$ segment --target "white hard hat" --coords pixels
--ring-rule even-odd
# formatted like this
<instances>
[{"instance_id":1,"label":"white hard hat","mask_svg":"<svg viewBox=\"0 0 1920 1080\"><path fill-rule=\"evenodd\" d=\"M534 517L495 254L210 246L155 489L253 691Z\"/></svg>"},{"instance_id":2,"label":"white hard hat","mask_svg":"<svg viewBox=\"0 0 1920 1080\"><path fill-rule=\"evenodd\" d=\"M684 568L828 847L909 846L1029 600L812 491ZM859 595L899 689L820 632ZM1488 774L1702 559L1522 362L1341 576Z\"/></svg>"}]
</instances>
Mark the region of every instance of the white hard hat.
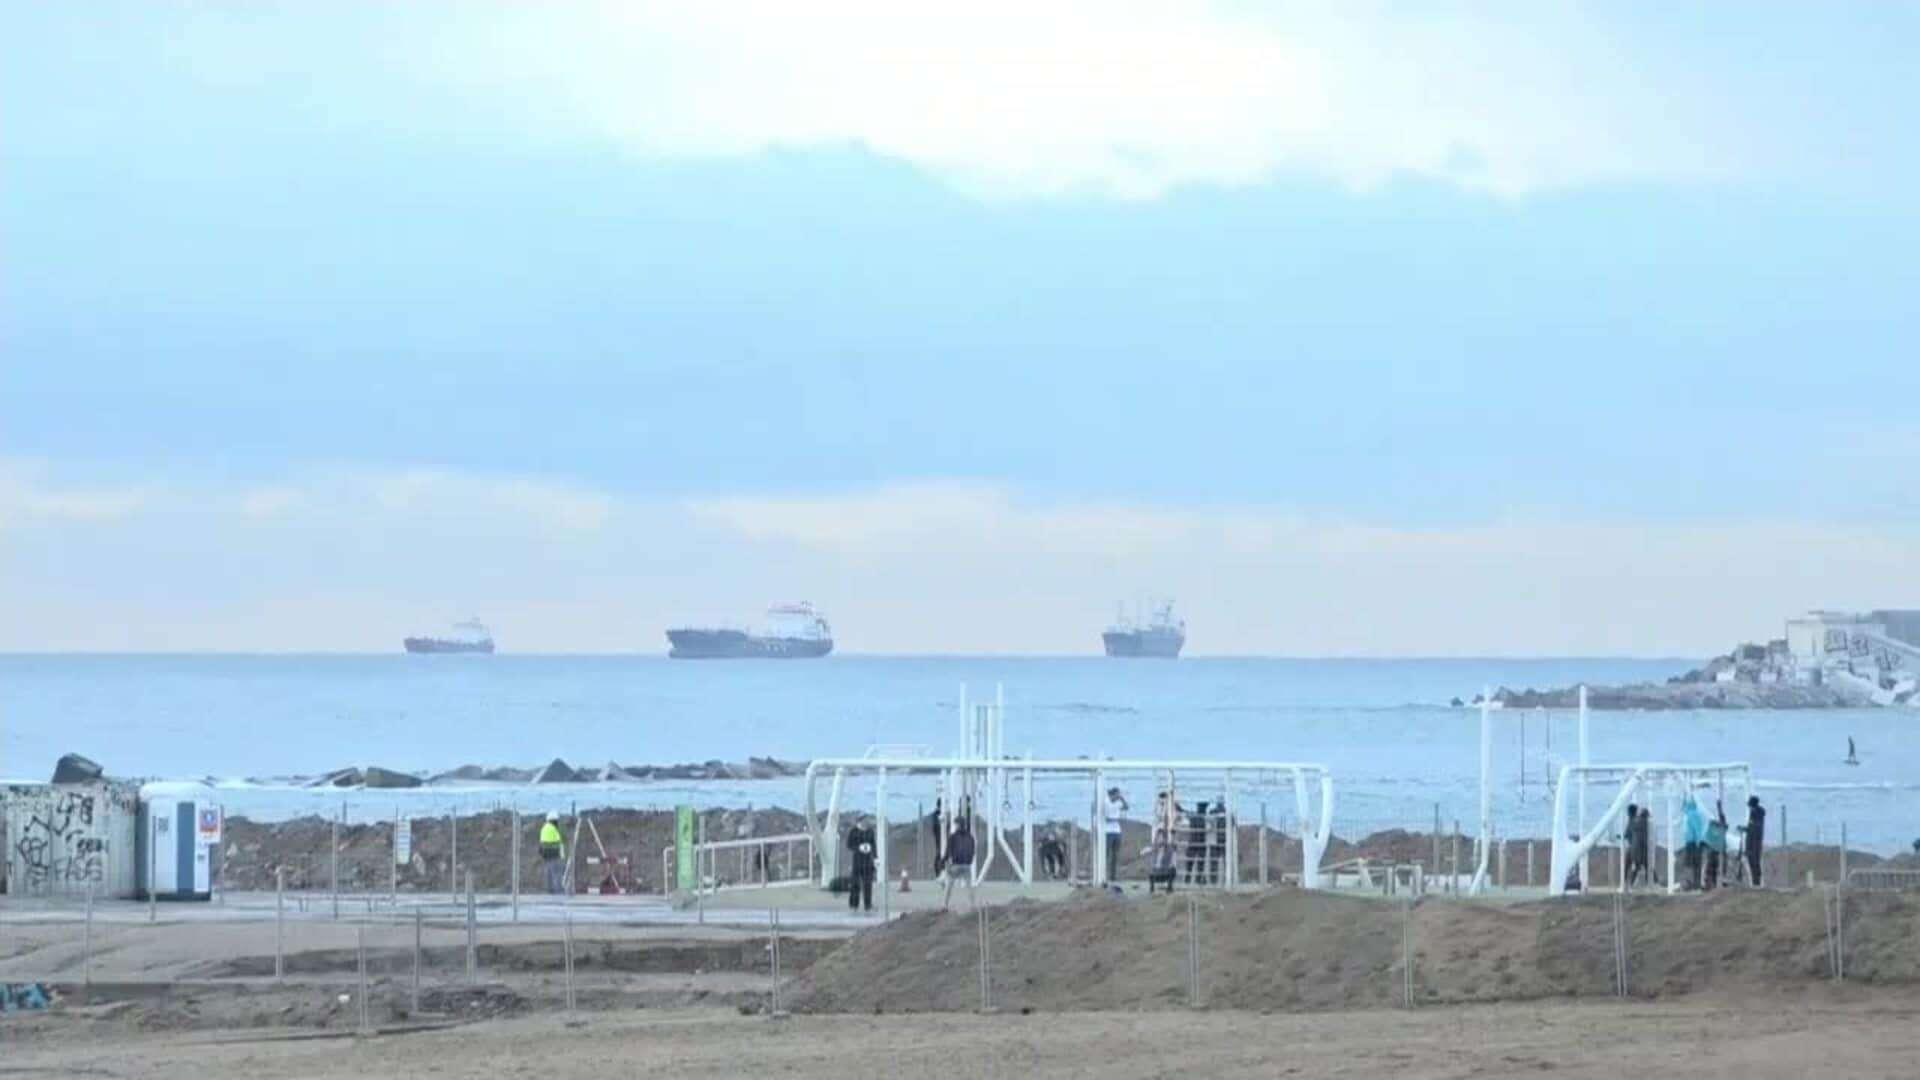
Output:
<instances>
[{"instance_id":1,"label":"white hard hat","mask_svg":"<svg viewBox=\"0 0 1920 1080\"><path fill-rule=\"evenodd\" d=\"M560 820L559 815L553 811L549 811L546 815L546 821L551 822L556 822Z\"/></svg>"}]
</instances>

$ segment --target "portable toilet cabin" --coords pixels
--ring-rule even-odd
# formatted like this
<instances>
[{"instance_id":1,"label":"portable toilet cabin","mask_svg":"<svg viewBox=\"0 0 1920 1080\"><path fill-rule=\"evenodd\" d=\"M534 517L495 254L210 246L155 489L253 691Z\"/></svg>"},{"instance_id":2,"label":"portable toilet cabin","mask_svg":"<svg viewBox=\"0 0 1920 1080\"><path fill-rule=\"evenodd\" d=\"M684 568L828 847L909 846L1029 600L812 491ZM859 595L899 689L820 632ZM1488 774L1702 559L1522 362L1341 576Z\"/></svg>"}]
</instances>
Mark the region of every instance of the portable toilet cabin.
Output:
<instances>
[{"instance_id":1,"label":"portable toilet cabin","mask_svg":"<svg viewBox=\"0 0 1920 1080\"><path fill-rule=\"evenodd\" d=\"M140 790L138 868L141 896L167 900L210 900L224 821L221 808L212 801L213 790L205 784L188 782L163 782L144 785Z\"/></svg>"}]
</instances>

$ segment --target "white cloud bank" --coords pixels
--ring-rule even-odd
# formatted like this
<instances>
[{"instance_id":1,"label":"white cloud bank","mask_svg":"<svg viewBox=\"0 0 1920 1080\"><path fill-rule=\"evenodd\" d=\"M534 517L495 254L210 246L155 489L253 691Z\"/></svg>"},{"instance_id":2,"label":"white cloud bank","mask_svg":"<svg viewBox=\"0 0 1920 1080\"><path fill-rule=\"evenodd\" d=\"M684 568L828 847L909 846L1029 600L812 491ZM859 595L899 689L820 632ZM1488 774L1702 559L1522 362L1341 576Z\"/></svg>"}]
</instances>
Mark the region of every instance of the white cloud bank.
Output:
<instances>
[{"instance_id":1,"label":"white cloud bank","mask_svg":"<svg viewBox=\"0 0 1920 1080\"><path fill-rule=\"evenodd\" d=\"M1202 0L986 0L954 6L863 0L731 0L715 3L576 0L570 3L137 8L173 69L223 99L262 95L332 138L359 126L424 141L468 137L499 145L593 141L649 157L736 157L770 150L856 147L924 169L973 194L1011 198L1076 193L1147 199L1184 185L1247 185L1281 177L1367 188L1406 175L1504 195L1615 181L1691 181L1746 174L1788 141L1765 99L1782 94L1746 63L1712 56L1720 41L1632 29L1630 13L1556 2L1430 6L1362 0L1243 3ZM102 31L95 27L66 44L85 56Z\"/></svg>"},{"instance_id":2,"label":"white cloud bank","mask_svg":"<svg viewBox=\"0 0 1920 1080\"><path fill-rule=\"evenodd\" d=\"M714 4L529 5L498 13L413 54L423 71L485 96L504 90L507 114L539 124L584 123L642 154L715 156L852 144L932 170L973 191L1016 196L1086 190L1144 198L1186 183L1244 184L1292 173L1365 188L1404 173L1507 195L1590 181L1708 177L1740 166L1750 138L1696 74L1633 52L1575 5L1469 6L1441 16L1421 7L1361 0L1263 4L1066 0L1037 4L998 0L948 7L869 0L749 1Z\"/></svg>"},{"instance_id":3,"label":"white cloud bank","mask_svg":"<svg viewBox=\"0 0 1920 1080\"><path fill-rule=\"evenodd\" d=\"M992 485L917 485L838 495L639 500L539 477L494 477L436 470L301 473L258 486L146 485L137 509L109 497L116 513L94 513L102 488L67 488L47 477L0 485L6 572L0 576L0 649L389 650L405 635L477 612L513 650L659 652L664 627L687 620L747 620L770 600L813 599L827 609L850 652L1090 653L1115 601L1148 592L1174 594L1190 622L1195 653L1307 655L1707 655L1741 640L1779 634L1785 616L1813 606L1920 606L1908 582L1920 554L1920 533L1910 528L1756 522L1677 525L1505 521L1453 527L1411 528L1335 520L1270 506L1188 507L1027 500Z\"/></svg>"}]
</instances>

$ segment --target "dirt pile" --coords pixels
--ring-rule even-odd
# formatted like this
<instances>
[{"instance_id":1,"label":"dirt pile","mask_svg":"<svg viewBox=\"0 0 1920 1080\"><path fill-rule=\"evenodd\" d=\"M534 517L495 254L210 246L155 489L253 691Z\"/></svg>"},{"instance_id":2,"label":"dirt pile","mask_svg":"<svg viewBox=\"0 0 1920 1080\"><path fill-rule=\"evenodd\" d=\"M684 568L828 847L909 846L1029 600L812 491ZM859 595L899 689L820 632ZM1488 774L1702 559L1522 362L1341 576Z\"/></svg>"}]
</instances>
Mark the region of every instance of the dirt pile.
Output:
<instances>
[{"instance_id":1,"label":"dirt pile","mask_svg":"<svg viewBox=\"0 0 1920 1080\"><path fill-rule=\"evenodd\" d=\"M1326 1009L1398 1005L1401 991L1403 917L1412 939L1416 1000L1441 1003L1610 995L1614 984L1612 897L1605 895L1507 906L1425 899L1404 916L1397 903L1279 889L1256 895L1201 898L1198 931L1203 999L1212 1006L1249 1009ZM1187 903L1185 897L1119 899L1092 893L1061 904L1017 903L991 913L996 1004L1003 1009L1090 1010L1178 1007L1186 1004ZM1637 995L1666 995L1729 987L1775 988L1827 978L1825 926L1821 895L1728 890L1705 897L1634 896L1627 900L1630 984ZM787 996L792 1009L817 1012L954 1010L978 1006L977 927L972 913L915 914L852 939L801 974ZM1856 894L1849 897L1847 970L1851 981L1896 984L1920 983L1920 901L1892 894Z\"/></svg>"}]
</instances>

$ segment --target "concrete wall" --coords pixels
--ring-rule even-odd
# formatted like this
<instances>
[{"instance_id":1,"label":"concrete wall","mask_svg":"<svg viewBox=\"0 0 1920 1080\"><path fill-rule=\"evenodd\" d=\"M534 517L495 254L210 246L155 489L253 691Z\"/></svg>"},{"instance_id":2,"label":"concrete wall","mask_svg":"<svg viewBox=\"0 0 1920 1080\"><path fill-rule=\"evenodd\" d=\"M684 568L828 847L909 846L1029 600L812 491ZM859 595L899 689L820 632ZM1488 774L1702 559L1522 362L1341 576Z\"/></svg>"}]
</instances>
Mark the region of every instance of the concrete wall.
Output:
<instances>
[{"instance_id":1,"label":"concrete wall","mask_svg":"<svg viewBox=\"0 0 1920 1080\"><path fill-rule=\"evenodd\" d=\"M4 803L4 891L13 896L82 896L91 888L101 898L133 898L137 889L135 867L138 789L134 785L101 783L81 785L20 784L0 788L0 803Z\"/></svg>"},{"instance_id":2,"label":"concrete wall","mask_svg":"<svg viewBox=\"0 0 1920 1080\"><path fill-rule=\"evenodd\" d=\"M1871 621L1881 624L1886 628L1886 636L1911 645L1920 646L1920 610L1879 610L1871 613L1868 617Z\"/></svg>"}]
</instances>

